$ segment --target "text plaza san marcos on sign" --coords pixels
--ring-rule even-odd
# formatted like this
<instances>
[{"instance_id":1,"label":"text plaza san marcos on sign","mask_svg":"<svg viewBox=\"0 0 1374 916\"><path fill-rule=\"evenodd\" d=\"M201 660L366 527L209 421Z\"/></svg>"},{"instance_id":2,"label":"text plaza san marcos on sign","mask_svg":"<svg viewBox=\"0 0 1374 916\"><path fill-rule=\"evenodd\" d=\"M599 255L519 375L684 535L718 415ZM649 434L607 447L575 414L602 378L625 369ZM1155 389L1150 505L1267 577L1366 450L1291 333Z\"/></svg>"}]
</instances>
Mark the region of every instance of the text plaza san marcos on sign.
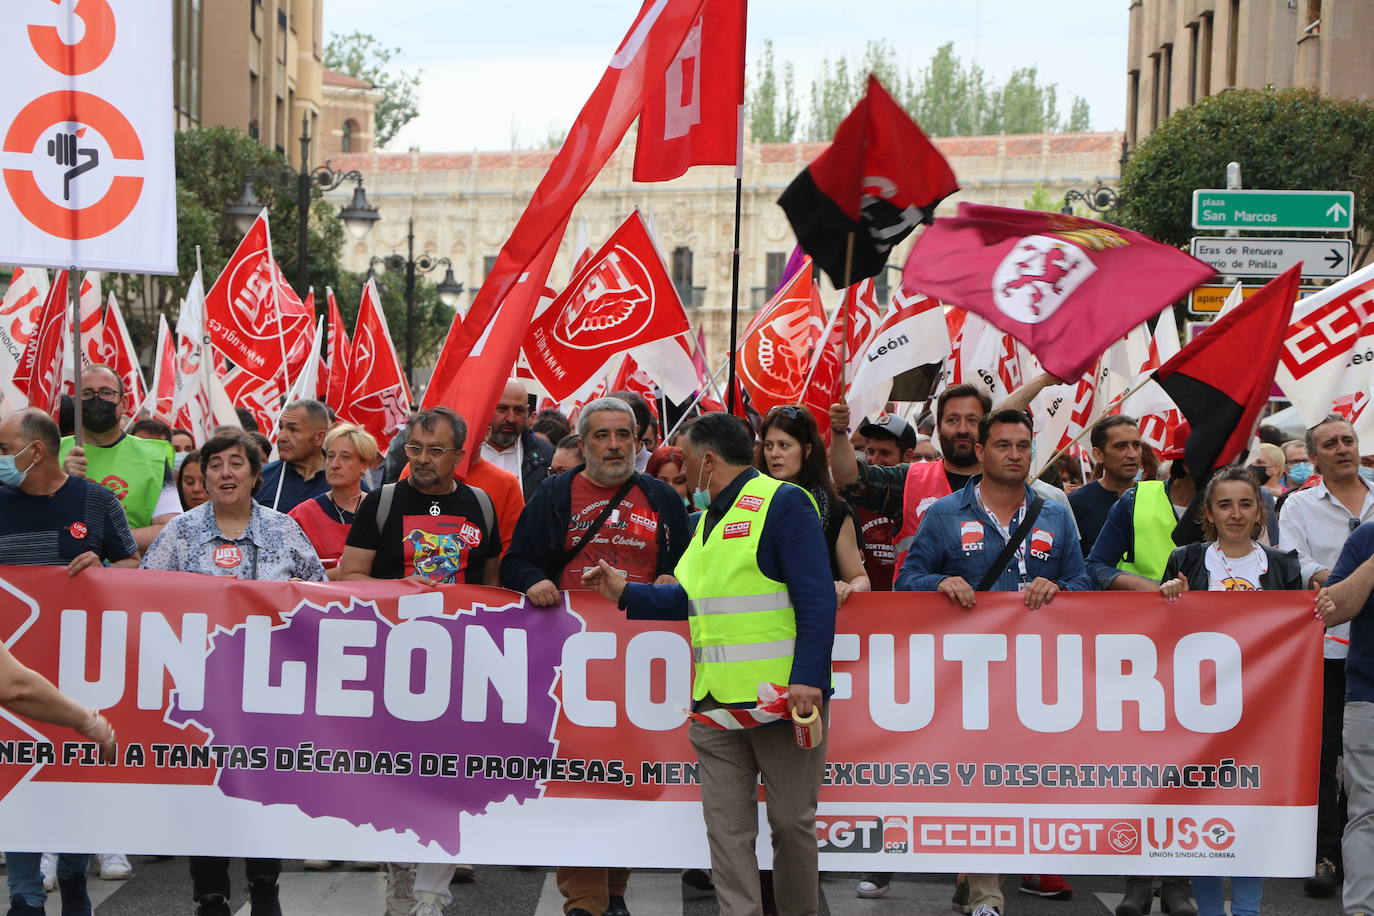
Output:
<instances>
[{"instance_id":1,"label":"text plaza san marcos on sign","mask_svg":"<svg viewBox=\"0 0 1374 916\"><path fill-rule=\"evenodd\" d=\"M1353 229L1353 191L1281 190L1200 190L1193 191L1192 227L1204 229L1240 229L1286 231L1318 231L1347 232Z\"/></svg>"},{"instance_id":2,"label":"text plaza san marcos on sign","mask_svg":"<svg viewBox=\"0 0 1374 916\"><path fill-rule=\"evenodd\" d=\"M1349 275L1351 267L1351 242L1346 239L1331 239L1192 237L1191 250L1193 256L1215 267L1219 274L1240 277L1277 277L1299 262L1303 263L1302 276L1313 278L1343 278Z\"/></svg>"}]
</instances>

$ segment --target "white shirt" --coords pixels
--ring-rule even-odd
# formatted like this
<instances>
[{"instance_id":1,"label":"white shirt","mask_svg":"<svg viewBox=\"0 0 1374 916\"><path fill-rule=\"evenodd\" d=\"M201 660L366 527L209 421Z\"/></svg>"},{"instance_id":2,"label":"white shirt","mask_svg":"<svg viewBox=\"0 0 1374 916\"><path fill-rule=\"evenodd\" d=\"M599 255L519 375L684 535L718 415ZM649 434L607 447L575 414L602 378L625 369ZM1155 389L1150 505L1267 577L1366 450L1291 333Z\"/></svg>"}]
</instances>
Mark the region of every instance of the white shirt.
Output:
<instances>
[{"instance_id":1,"label":"white shirt","mask_svg":"<svg viewBox=\"0 0 1374 916\"><path fill-rule=\"evenodd\" d=\"M1350 513L1328 490L1323 481L1310 488L1291 493L1285 501L1279 518L1280 548L1295 550L1303 563L1304 575L1310 578L1309 566L1319 571L1333 568L1352 529ZM1348 653L1348 645L1324 638L1324 658L1345 658ZM1374 519L1374 493L1366 485L1365 497L1357 521L1362 522ZM1334 637L1349 639L1350 624L1345 622L1326 631Z\"/></svg>"},{"instance_id":2,"label":"white shirt","mask_svg":"<svg viewBox=\"0 0 1374 916\"><path fill-rule=\"evenodd\" d=\"M1252 550L1245 557L1233 558L1223 554L1218 543L1214 542L1205 551L1205 564L1209 577L1209 591L1243 591L1262 590L1259 579L1267 570L1267 557L1263 549L1256 543L1252 544Z\"/></svg>"},{"instance_id":3,"label":"white shirt","mask_svg":"<svg viewBox=\"0 0 1374 916\"><path fill-rule=\"evenodd\" d=\"M518 436L515 442L510 448L498 450L484 439L481 445L481 456L503 470L507 471L520 480L522 475L521 468L523 461L523 456L521 440Z\"/></svg>"}]
</instances>

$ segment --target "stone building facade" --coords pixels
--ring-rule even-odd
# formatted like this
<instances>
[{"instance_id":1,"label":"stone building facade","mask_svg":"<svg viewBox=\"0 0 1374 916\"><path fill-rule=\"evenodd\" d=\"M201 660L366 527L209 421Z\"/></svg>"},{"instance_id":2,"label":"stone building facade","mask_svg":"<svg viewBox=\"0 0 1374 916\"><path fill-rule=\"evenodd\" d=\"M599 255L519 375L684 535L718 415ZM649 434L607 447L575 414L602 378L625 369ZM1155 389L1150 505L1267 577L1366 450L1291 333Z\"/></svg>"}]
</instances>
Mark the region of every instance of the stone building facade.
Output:
<instances>
[{"instance_id":1,"label":"stone building facade","mask_svg":"<svg viewBox=\"0 0 1374 916\"><path fill-rule=\"evenodd\" d=\"M405 251L408 220L414 218L417 254L451 258L456 278L469 287L459 308L467 307L555 154L552 150L462 153L399 152L332 156L333 167L362 171L368 196L383 217L363 241L346 243L342 258L345 269L365 272L372 257ZM717 365L728 347L735 192L732 167L697 167L672 182L639 185L631 180L634 147L631 133L579 203L549 280L558 289L569 279L577 220L585 220L591 247L596 248L636 206L650 218L667 265L686 303L693 326L705 330L709 358ZM1122 134L1109 132L1062 134L945 138L935 141L949 161L963 188L940 207L940 214L952 214L959 200L1023 208L1040 191L1054 206L1062 203L1068 189L1087 191L1100 183L1113 184L1119 176ZM776 200L788 183L824 148L825 144L748 144L742 202L740 306L742 327L776 284L794 244L794 236ZM901 266L911 241L897 248L890 264ZM331 195L340 206L351 187ZM824 297L828 308L838 300L833 293ZM887 279L895 284L899 276L891 270Z\"/></svg>"}]
</instances>

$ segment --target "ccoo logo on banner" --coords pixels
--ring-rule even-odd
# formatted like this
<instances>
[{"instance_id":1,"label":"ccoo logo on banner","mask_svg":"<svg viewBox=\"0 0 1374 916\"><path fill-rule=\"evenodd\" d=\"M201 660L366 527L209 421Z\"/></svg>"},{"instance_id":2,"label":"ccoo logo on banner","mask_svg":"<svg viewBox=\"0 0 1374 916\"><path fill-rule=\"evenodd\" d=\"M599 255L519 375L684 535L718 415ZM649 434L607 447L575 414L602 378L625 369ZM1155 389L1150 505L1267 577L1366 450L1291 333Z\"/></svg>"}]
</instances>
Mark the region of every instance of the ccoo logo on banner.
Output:
<instances>
[{"instance_id":1,"label":"ccoo logo on banner","mask_svg":"<svg viewBox=\"0 0 1374 916\"><path fill-rule=\"evenodd\" d=\"M8 77L0 87L0 131L3 135L3 197L7 198L6 217L0 224L0 263L175 275L175 180L170 67L148 66L148 61L171 61L171 5L124 0L57 0L51 3L12 4L0 29L0 59L6 60Z\"/></svg>"}]
</instances>

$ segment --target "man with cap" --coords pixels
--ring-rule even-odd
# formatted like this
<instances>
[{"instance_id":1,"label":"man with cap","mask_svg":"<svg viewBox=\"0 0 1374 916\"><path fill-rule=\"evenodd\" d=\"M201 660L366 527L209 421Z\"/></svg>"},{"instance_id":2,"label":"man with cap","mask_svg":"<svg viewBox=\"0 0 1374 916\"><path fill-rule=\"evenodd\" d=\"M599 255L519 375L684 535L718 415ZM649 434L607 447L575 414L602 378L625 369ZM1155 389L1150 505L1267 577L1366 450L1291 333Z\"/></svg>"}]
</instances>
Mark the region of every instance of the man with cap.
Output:
<instances>
[{"instance_id":1,"label":"man with cap","mask_svg":"<svg viewBox=\"0 0 1374 916\"><path fill-rule=\"evenodd\" d=\"M864 566L874 591L889 591L895 574L895 541L901 521L901 494L887 492L877 494L877 499L855 507L859 528L862 535ZM884 413L871 422L863 422L858 431L866 440L865 455L868 465L874 467L893 467L912 460L917 434L908 423L897 415Z\"/></svg>"}]
</instances>

